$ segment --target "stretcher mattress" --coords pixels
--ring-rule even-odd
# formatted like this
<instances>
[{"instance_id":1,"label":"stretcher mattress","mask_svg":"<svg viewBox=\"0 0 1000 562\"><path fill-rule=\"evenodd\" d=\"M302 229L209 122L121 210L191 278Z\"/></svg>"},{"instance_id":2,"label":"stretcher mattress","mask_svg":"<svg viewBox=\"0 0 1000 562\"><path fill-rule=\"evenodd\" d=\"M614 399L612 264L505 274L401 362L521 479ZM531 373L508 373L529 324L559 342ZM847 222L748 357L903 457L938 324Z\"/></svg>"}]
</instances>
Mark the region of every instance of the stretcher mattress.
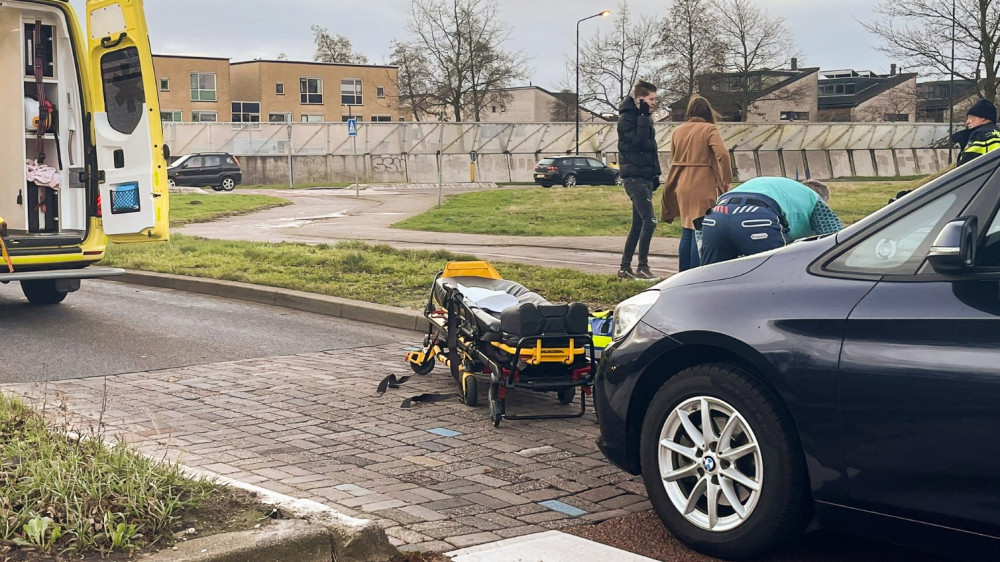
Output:
<instances>
[{"instance_id":1,"label":"stretcher mattress","mask_svg":"<svg viewBox=\"0 0 1000 562\"><path fill-rule=\"evenodd\" d=\"M547 334L587 334L589 311L584 303L552 304L540 295L529 290L521 284L510 280L460 276L436 279L434 288L435 301L445 303L448 287L457 289L463 294L463 302L473 314L483 341L515 341L523 337Z\"/></svg>"}]
</instances>

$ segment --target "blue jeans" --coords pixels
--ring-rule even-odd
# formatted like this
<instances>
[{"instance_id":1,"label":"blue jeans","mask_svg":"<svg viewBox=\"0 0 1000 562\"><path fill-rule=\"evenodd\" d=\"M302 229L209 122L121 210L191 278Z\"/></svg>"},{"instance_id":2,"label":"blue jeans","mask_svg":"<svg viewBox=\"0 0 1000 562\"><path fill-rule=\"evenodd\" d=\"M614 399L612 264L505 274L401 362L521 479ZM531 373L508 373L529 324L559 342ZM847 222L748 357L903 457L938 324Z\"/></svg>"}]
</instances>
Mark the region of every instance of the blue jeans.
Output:
<instances>
[{"instance_id":1,"label":"blue jeans","mask_svg":"<svg viewBox=\"0 0 1000 562\"><path fill-rule=\"evenodd\" d=\"M696 241L696 234L694 229L683 228L679 249L679 271L683 271L697 267L701 265L701 260Z\"/></svg>"},{"instance_id":2,"label":"blue jeans","mask_svg":"<svg viewBox=\"0 0 1000 562\"><path fill-rule=\"evenodd\" d=\"M778 211L780 207L772 199L755 194L740 194L725 198L705 216L703 227L703 261L706 265L733 259L740 256L750 255L781 247L790 241L788 230L784 225Z\"/></svg>"},{"instance_id":3,"label":"blue jeans","mask_svg":"<svg viewBox=\"0 0 1000 562\"><path fill-rule=\"evenodd\" d=\"M633 256L638 246L638 267L648 267L648 253L651 239L655 230L657 222L652 202L653 184L651 180L642 178L624 178L624 188L632 202L632 224L626 240L621 262L621 269L630 268Z\"/></svg>"}]
</instances>

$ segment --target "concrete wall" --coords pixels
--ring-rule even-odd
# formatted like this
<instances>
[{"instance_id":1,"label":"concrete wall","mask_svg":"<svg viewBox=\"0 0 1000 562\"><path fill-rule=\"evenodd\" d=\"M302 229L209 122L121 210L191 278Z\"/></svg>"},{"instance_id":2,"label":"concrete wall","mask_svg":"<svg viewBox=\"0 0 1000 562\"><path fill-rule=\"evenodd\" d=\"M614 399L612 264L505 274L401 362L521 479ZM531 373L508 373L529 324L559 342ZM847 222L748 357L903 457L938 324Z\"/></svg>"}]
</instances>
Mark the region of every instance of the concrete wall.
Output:
<instances>
[{"instance_id":1,"label":"concrete wall","mask_svg":"<svg viewBox=\"0 0 1000 562\"><path fill-rule=\"evenodd\" d=\"M164 124L165 137L174 155L216 150L239 155L246 184L287 183L290 159L294 182L354 182L356 161L359 179L365 183L409 182L434 184L439 176L446 182L472 182L470 151L476 151L475 181L531 182L534 164L543 156L572 153L576 128L572 123L524 123L510 124L468 123L429 123L359 124L358 136L352 140L342 124L263 125L250 131L236 124ZM740 181L764 175L823 179L854 176L891 177L934 173L948 164L948 151L943 141L949 131L946 124L767 124L723 123L718 126L732 157L735 177ZM580 124L581 154L617 163L617 135L614 124ZM667 171L670 161L671 133L678 123L659 123L656 127L662 169Z\"/></svg>"}]
</instances>

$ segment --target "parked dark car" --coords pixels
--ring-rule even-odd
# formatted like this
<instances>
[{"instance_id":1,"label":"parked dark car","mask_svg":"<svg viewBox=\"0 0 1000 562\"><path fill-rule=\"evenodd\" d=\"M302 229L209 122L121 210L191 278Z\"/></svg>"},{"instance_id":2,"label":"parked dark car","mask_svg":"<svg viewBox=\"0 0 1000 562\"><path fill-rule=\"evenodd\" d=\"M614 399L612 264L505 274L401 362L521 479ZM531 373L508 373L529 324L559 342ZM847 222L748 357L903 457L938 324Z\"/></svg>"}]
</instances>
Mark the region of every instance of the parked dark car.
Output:
<instances>
[{"instance_id":1,"label":"parked dark car","mask_svg":"<svg viewBox=\"0 0 1000 562\"><path fill-rule=\"evenodd\" d=\"M180 186L203 187L208 186L217 191L231 191L243 180L240 165L237 158L227 153L220 152L216 153L203 153L191 154L182 156L168 167L168 179L170 186Z\"/></svg>"},{"instance_id":2,"label":"parked dark car","mask_svg":"<svg viewBox=\"0 0 1000 562\"><path fill-rule=\"evenodd\" d=\"M948 173L834 235L810 238L778 250L683 272L621 303L615 310L613 342L604 349L596 378L595 399L601 432L599 447L612 462L630 473L642 475L652 505L672 533L695 550L722 558L756 557L791 542L807 525L836 528L970 560L1000 560L1000 476L997 430L1000 425L1000 187L998 150Z\"/></svg>"},{"instance_id":3,"label":"parked dark car","mask_svg":"<svg viewBox=\"0 0 1000 562\"><path fill-rule=\"evenodd\" d=\"M554 156L544 158L537 163L534 169L534 175L535 183L547 188L555 184L560 184L570 188L578 185L607 185L622 184L618 169L607 165L597 159L577 156Z\"/></svg>"}]
</instances>

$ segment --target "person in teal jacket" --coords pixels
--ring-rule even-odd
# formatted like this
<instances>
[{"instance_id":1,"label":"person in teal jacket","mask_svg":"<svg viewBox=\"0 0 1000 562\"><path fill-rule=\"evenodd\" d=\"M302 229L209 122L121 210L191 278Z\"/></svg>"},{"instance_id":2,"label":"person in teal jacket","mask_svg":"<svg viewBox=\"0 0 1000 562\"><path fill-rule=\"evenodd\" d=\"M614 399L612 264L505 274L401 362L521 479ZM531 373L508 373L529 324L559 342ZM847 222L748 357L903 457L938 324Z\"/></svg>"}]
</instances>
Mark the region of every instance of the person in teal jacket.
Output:
<instances>
[{"instance_id":1,"label":"person in teal jacket","mask_svg":"<svg viewBox=\"0 0 1000 562\"><path fill-rule=\"evenodd\" d=\"M842 222L826 203L829 199L829 188L816 180L797 181L781 177L758 177L745 182L719 197L716 205L703 218L701 256L703 266L784 246L794 240L813 235L834 233L843 228Z\"/></svg>"}]
</instances>

